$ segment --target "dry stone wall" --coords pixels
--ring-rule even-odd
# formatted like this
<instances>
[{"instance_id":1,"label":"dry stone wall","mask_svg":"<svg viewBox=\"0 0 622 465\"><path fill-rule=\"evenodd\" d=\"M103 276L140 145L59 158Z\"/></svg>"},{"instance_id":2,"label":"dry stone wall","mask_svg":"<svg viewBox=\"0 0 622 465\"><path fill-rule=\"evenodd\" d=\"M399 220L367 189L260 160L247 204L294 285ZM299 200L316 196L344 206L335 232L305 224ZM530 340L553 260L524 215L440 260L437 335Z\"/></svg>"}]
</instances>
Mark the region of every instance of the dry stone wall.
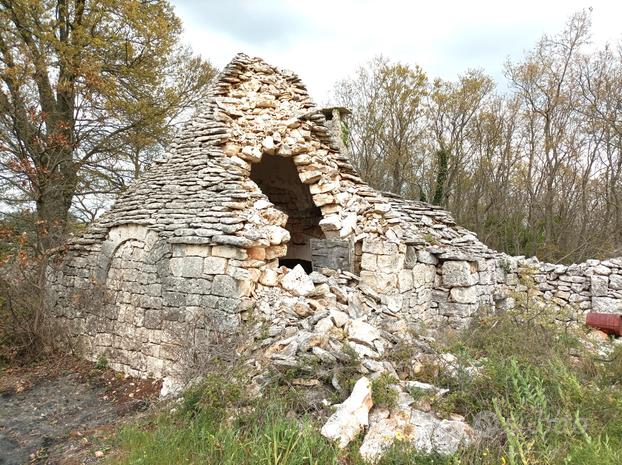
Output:
<instances>
[{"instance_id":1,"label":"dry stone wall","mask_svg":"<svg viewBox=\"0 0 622 465\"><path fill-rule=\"evenodd\" d=\"M543 303L575 309L578 319L584 311L622 311L621 260L593 261L571 266L552 265L521 257L511 257L488 248L473 233L457 225L449 213L435 206L375 191L362 181L351 166L340 136L339 108L324 112L314 106L297 76L275 68L258 59L239 54L222 72L201 112L180 131L167 156L118 198L114 208L69 244L66 252L54 258L48 271L47 302L49 321L56 325L58 342L94 360L104 356L113 367L137 376L172 376L199 366L209 357L233 358L242 322L254 320L258 312L273 315L273 306L291 305L294 312L348 310L350 318L379 325L386 333L402 334L408 326L423 324L430 329L464 326L479 309L510 307L517 293L527 292L526 279L532 280ZM278 261L287 258L312 260L316 272L310 277L298 269L294 275ZM315 303L304 303L296 299L316 295ZM369 351L362 345L359 349L363 357Z\"/></svg>"}]
</instances>

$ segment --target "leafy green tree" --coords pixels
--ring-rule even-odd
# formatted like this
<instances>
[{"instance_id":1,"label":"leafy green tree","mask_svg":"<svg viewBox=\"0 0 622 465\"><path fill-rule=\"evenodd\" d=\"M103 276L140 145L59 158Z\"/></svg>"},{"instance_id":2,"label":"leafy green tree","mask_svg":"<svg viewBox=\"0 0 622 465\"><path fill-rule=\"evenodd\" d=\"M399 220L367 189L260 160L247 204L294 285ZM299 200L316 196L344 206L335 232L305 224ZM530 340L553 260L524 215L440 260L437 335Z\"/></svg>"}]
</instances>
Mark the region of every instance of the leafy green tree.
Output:
<instances>
[{"instance_id":1,"label":"leafy green tree","mask_svg":"<svg viewBox=\"0 0 622 465\"><path fill-rule=\"evenodd\" d=\"M180 42L181 25L169 2L164 0L0 0L0 176L2 200L17 206L34 202L40 247L45 249L62 243L67 229L69 210L77 197L103 193L123 187L128 179L137 175L162 144L169 140L171 122L195 105L202 97L214 71L209 64L193 56Z\"/></svg>"}]
</instances>

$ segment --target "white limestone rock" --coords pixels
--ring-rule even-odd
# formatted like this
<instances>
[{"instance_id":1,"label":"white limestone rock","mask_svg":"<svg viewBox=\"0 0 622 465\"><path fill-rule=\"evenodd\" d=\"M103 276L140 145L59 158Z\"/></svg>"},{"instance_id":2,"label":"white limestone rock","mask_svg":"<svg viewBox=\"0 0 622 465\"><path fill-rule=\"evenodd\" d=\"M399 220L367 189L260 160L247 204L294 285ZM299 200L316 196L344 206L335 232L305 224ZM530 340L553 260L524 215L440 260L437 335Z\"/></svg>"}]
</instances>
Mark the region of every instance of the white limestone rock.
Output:
<instances>
[{"instance_id":1,"label":"white limestone rock","mask_svg":"<svg viewBox=\"0 0 622 465\"><path fill-rule=\"evenodd\" d=\"M262 271L259 279L260 284L270 287L278 285L278 279L279 275L275 270L271 269L267 269Z\"/></svg>"},{"instance_id":2,"label":"white limestone rock","mask_svg":"<svg viewBox=\"0 0 622 465\"><path fill-rule=\"evenodd\" d=\"M424 412L407 407L403 407L398 411L394 412L387 418L382 418L371 425L359 450L362 457L372 463L377 462L385 451L397 440L410 442L419 452L428 453L435 452L446 455L455 453L460 445L470 443L475 437L475 433L471 427L463 421L451 420L442 420L429 413Z\"/></svg>"},{"instance_id":3,"label":"white limestone rock","mask_svg":"<svg viewBox=\"0 0 622 465\"><path fill-rule=\"evenodd\" d=\"M374 341L381 338L380 332L373 326L359 319L352 320L348 326L347 325L348 340L367 345L370 347L374 348Z\"/></svg>"},{"instance_id":4,"label":"white limestone rock","mask_svg":"<svg viewBox=\"0 0 622 465\"><path fill-rule=\"evenodd\" d=\"M590 276L591 281L591 285L592 295L596 297L606 296L608 291L608 284L609 280L607 276L599 275L595 275Z\"/></svg>"},{"instance_id":5,"label":"white limestone rock","mask_svg":"<svg viewBox=\"0 0 622 465\"><path fill-rule=\"evenodd\" d=\"M371 383L368 378L362 377L356 383L350 396L337 408L336 412L332 415L321 429L321 433L324 437L337 441L338 448L345 448L359 433L364 427L368 425L368 417L369 411L373 405L371 387Z\"/></svg>"},{"instance_id":6,"label":"white limestone rock","mask_svg":"<svg viewBox=\"0 0 622 465\"><path fill-rule=\"evenodd\" d=\"M355 227L357 222L357 214L350 214L345 217L342 222L340 233L340 237L346 237L354 232Z\"/></svg>"},{"instance_id":7,"label":"white limestone rock","mask_svg":"<svg viewBox=\"0 0 622 465\"><path fill-rule=\"evenodd\" d=\"M350 320L350 318L347 313L341 311L335 310L331 310L330 312L330 316L332 319L335 326L340 328L345 326Z\"/></svg>"},{"instance_id":8,"label":"white limestone rock","mask_svg":"<svg viewBox=\"0 0 622 465\"><path fill-rule=\"evenodd\" d=\"M611 275L609 279L610 281L610 285L611 289L616 290L622 290L622 275L616 274L615 275Z\"/></svg>"},{"instance_id":9,"label":"white limestone rock","mask_svg":"<svg viewBox=\"0 0 622 465\"><path fill-rule=\"evenodd\" d=\"M304 296L308 295L314 291L315 286L311 278L306 273L301 265L297 265L283 277L281 281L281 286L293 294L299 296Z\"/></svg>"},{"instance_id":10,"label":"white limestone rock","mask_svg":"<svg viewBox=\"0 0 622 465\"><path fill-rule=\"evenodd\" d=\"M610 297L592 297L592 306L594 311L596 312L611 313L622 312L622 300Z\"/></svg>"},{"instance_id":11,"label":"white limestone rock","mask_svg":"<svg viewBox=\"0 0 622 465\"><path fill-rule=\"evenodd\" d=\"M445 261L442 266L442 270L443 284L448 287L461 286L471 286L475 284L479 281L479 275L469 262L463 261Z\"/></svg>"},{"instance_id":12,"label":"white limestone rock","mask_svg":"<svg viewBox=\"0 0 622 465\"><path fill-rule=\"evenodd\" d=\"M466 304L477 303L478 297L478 292L476 286L472 286L468 287L455 287L450 290L450 295L453 301Z\"/></svg>"},{"instance_id":13,"label":"white limestone rock","mask_svg":"<svg viewBox=\"0 0 622 465\"><path fill-rule=\"evenodd\" d=\"M331 215L324 218L319 222L320 227L325 231L337 231L341 229L341 221L339 215L335 214L336 215Z\"/></svg>"}]
</instances>

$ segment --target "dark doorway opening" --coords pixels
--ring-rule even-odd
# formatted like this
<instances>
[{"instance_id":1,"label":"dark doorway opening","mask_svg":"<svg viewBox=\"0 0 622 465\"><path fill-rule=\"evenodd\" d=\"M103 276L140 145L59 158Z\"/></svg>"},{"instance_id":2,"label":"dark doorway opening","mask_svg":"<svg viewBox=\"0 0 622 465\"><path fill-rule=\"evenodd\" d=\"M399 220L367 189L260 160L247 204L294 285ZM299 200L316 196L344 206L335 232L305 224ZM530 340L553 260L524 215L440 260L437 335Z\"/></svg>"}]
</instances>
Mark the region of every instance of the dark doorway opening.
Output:
<instances>
[{"instance_id":1,"label":"dark doorway opening","mask_svg":"<svg viewBox=\"0 0 622 465\"><path fill-rule=\"evenodd\" d=\"M322 218L320 209L313 202L312 196L307 185L303 184L300 180L297 169L292 159L276 156L264 155L260 162L252 165L250 177L275 206L289 216L285 227L289 232L291 237L287 247L287 254L279 259L279 264L291 268L299 264L309 273L312 269L312 259L310 241L311 237L320 239L325 237L319 225Z\"/></svg>"}]
</instances>

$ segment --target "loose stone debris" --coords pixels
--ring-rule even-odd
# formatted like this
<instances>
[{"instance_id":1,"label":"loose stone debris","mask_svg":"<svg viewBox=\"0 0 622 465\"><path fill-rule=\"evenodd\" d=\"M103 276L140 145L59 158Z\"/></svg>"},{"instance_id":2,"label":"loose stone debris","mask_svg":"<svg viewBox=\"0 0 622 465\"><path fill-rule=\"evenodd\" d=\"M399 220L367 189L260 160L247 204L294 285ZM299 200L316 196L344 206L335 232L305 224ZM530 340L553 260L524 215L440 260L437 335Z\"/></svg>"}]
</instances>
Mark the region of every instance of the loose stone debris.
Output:
<instances>
[{"instance_id":1,"label":"loose stone debris","mask_svg":"<svg viewBox=\"0 0 622 465\"><path fill-rule=\"evenodd\" d=\"M356 356L360 361L360 375L372 379L384 372L406 379L387 358L388 351L421 325L432 331L463 328L481 308L502 310L513 306L516 298L529 292L532 301L568 311L581 323L587 311L622 312L622 257L565 266L538 262L537 258L513 257L487 248L473 233L457 225L449 213L436 206L376 191L362 181L350 163L341 135L345 108L316 108L296 74L273 67L262 60L239 53L218 77L202 110L182 128L167 155L120 196L111 210L69 243L65 251L53 256L47 271L46 302L48 318L56 327L57 344L93 360L104 357L112 368L133 376L164 378L165 393L175 393L186 380L197 378L212 357L233 362L242 351L252 353L259 387L270 369L296 368L310 358L327 366ZM381 438L381 428L409 438L421 450L451 451L474 436L465 422L440 419L405 405L398 411L374 415L363 444L366 456L374 460L390 441ZM353 414L348 425L343 411L325 430L341 444L350 440L353 431L366 425L362 413ZM416 340L423 358L433 352L422 338ZM335 377L331 385L340 392L346 390ZM410 370L415 373L420 360L413 359ZM446 355L445 365L456 364Z\"/></svg>"}]
</instances>

